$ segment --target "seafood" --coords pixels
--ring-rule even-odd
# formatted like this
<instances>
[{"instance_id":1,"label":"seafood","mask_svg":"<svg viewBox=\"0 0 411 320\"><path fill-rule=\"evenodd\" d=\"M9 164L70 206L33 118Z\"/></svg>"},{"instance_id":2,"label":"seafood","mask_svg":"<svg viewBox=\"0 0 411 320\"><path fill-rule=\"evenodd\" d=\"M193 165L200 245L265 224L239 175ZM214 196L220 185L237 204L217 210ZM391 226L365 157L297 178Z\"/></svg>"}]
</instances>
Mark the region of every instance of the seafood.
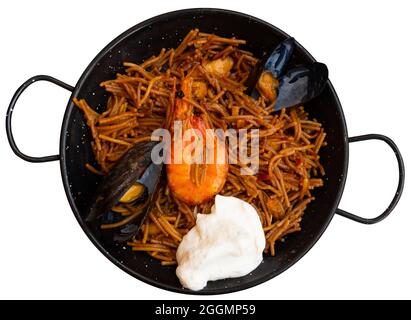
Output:
<instances>
[{"instance_id":1,"label":"seafood","mask_svg":"<svg viewBox=\"0 0 411 320\"><path fill-rule=\"evenodd\" d=\"M320 94L324 88L328 80L328 69L324 63L315 62L307 66L296 67L284 74L284 71L292 55L295 46L295 42L294 38L288 38L278 45L268 58L266 58L263 67L257 68L249 77L247 83L253 97L257 98L259 94L271 103L273 103L275 111L285 108L303 104L314 98Z\"/></svg>"},{"instance_id":2,"label":"seafood","mask_svg":"<svg viewBox=\"0 0 411 320\"><path fill-rule=\"evenodd\" d=\"M274 110L279 110L284 107L290 107L305 103L313 99L321 93L325 86L328 80L328 70L325 64L316 62L308 66L296 68L291 70L281 78L278 88L278 92L274 107Z\"/></svg>"},{"instance_id":3,"label":"seafood","mask_svg":"<svg viewBox=\"0 0 411 320\"><path fill-rule=\"evenodd\" d=\"M184 157L180 163L176 163L177 157L193 141L184 141L178 145L173 140L170 152L170 163L166 166L168 185L174 196L178 199L192 205L199 204L211 199L214 196L223 188L228 172L228 156L226 152L224 144L220 142L214 132L210 130L206 131L211 128L209 122L204 116L196 116L193 112L193 106L188 102L192 99L193 81L192 77L187 77L182 80L181 90L185 98L177 97L175 105L175 113L174 120L182 121L182 131L183 135L188 129L197 129L196 133L198 137L197 143L202 143L203 156L201 163L190 163ZM208 151L214 157L210 163L206 163L205 155ZM223 156L222 161L217 161L219 154ZM210 144L206 144L206 138L213 142ZM217 68L220 68L219 63Z\"/></svg>"},{"instance_id":4,"label":"seafood","mask_svg":"<svg viewBox=\"0 0 411 320\"><path fill-rule=\"evenodd\" d=\"M156 194L161 177L162 169L162 164L155 164L151 162L151 151L157 142L141 142L132 147L119 161L99 185L95 198L86 219L90 222L99 219L101 224L101 229L104 229L103 237L110 240L120 242L127 241L137 233L148 212L151 211L154 195Z\"/></svg>"},{"instance_id":5,"label":"seafood","mask_svg":"<svg viewBox=\"0 0 411 320\"><path fill-rule=\"evenodd\" d=\"M214 60L205 64L205 69L209 72L217 76L222 77L228 76L232 67L233 67L234 63L233 59L230 57L224 57L226 58L222 58Z\"/></svg>"}]
</instances>

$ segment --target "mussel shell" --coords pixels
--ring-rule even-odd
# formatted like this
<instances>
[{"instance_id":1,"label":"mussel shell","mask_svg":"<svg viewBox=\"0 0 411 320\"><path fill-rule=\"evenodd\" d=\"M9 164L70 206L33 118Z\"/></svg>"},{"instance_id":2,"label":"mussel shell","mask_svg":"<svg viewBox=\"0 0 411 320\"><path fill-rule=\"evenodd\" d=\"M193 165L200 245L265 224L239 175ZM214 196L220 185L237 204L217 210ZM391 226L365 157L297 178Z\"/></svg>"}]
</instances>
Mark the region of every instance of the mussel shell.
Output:
<instances>
[{"instance_id":1,"label":"mussel shell","mask_svg":"<svg viewBox=\"0 0 411 320\"><path fill-rule=\"evenodd\" d=\"M89 222L94 220L109 212L117 203L120 198L143 174L151 162L151 149L159 142L150 142L152 141L139 143L132 147L116 164L112 169L107 176L104 177L98 187L93 201L86 219Z\"/></svg>"},{"instance_id":2,"label":"mussel shell","mask_svg":"<svg viewBox=\"0 0 411 320\"><path fill-rule=\"evenodd\" d=\"M289 61L293 53L295 46L295 38L288 38L283 41L268 55L264 56L251 72L245 83L248 88L246 92L254 98L258 98L259 94L255 87L261 75L264 71L270 71L274 78L278 79L280 82L277 92L277 97L274 109L276 111L285 108L294 106L305 103L319 95L324 89L328 79L328 70L325 64L316 62L311 65L304 67L300 67L289 70L285 75L283 75Z\"/></svg>"},{"instance_id":3,"label":"mussel shell","mask_svg":"<svg viewBox=\"0 0 411 320\"><path fill-rule=\"evenodd\" d=\"M264 65L264 70L270 71L274 77L278 79L282 75L285 68L293 53L295 45L295 38L290 37L280 43L269 56Z\"/></svg>"},{"instance_id":4,"label":"mussel shell","mask_svg":"<svg viewBox=\"0 0 411 320\"><path fill-rule=\"evenodd\" d=\"M322 92L326 85L328 80L328 70L326 65L322 63L316 62L308 66L296 68L289 71L280 79L280 84L278 88L278 93L276 102L274 108L275 111L285 108L303 104L316 97Z\"/></svg>"},{"instance_id":5,"label":"mussel shell","mask_svg":"<svg viewBox=\"0 0 411 320\"><path fill-rule=\"evenodd\" d=\"M150 212L154 205L154 199L158 191L162 175L163 164L156 164L152 163L146 170L143 175L143 176L137 181L145 186L143 194L135 201L133 205L140 205L142 206L141 210L137 216L124 225L116 228L103 230L102 234L103 238L106 242L124 242L129 240L136 235L146 218L148 213ZM101 221L102 224L115 223L123 219L118 213L114 213L109 211L102 216Z\"/></svg>"}]
</instances>

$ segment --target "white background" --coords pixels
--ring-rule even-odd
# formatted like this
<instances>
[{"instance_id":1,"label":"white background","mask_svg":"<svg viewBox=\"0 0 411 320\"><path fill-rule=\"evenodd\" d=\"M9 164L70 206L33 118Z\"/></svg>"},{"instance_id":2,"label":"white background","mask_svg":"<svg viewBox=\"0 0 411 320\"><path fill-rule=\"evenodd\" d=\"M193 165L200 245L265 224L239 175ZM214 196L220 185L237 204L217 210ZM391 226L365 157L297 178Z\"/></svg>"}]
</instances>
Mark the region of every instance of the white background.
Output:
<instances>
[{"instance_id":1,"label":"white background","mask_svg":"<svg viewBox=\"0 0 411 320\"><path fill-rule=\"evenodd\" d=\"M48 74L74 85L89 62L106 44L123 31L143 20L164 12L196 6L225 8L245 12L270 22L296 38L318 60L326 63L344 109L350 135L381 133L390 136L399 145L407 166L411 156L410 136L411 44L409 33L411 29L410 8L407 1L263 1L163 1L78 1L39 1L0 1L0 36L1 41L0 110L3 115L16 88L29 77L38 74ZM6 140L3 117L0 133L0 298L75 298L170 299L197 298L164 291L145 284L131 277L112 264L92 245L75 220L64 194L58 163L32 164L22 161L13 154ZM292 268L274 279L251 289L215 298L239 299L330 298L411 298L411 239L410 190L406 184L402 200L389 218L377 225L364 226L336 216L323 236L310 252ZM380 213L389 203L396 187L397 171L394 155L381 141L350 145L350 166L347 184L340 207L370 217ZM38 83L27 90L18 103L13 120L15 137L21 150L31 155L48 155L57 153L61 122L69 93L48 83Z\"/></svg>"}]
</instances>

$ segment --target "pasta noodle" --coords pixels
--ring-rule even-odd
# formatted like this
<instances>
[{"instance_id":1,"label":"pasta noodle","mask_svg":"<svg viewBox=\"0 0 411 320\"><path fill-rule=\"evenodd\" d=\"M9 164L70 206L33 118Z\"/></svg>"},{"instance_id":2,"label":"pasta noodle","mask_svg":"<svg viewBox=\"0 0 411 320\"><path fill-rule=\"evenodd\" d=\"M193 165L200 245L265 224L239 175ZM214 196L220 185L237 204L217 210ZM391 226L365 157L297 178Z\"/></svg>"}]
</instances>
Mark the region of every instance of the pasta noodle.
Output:
<instances>
[{"instance_id":1,"label":"pasta noodle","mask_svg":"<svg viewBox=\"0 0 411 320\"><path fill-rule=\"evenodd\" d=\"M259 174L249 176L241 175L242 163L230 164L227 180L220 194L238 197L252 204L258 212L266 237L266 253L275 255L275 243L291 233L299 231L302 217L307 206L314 199L310 190L323 184L321 177L325 172L320 163L319 150L325 143L326 135L320 123L310 118L302 105L273 113L274 103L270 104L262 98L255 100L244 93L245 88L243 84L252 69L258 61L252 54L238 47L246 41L233 38L225 38L195 30L190 31L176 49L162 49L160 53L139 64L124 62L125 74L118 74L116 78L100 84L110 94L106 109L101 115L95 112L84 99L74 99L74 103L82 110L93 137L92 147L99 169L87 163L85 167L95 174L107 174L116 162L135 143L150 140L152 131L159 128L170 128L173 116L175 99L182 77L189 74L195 81L198 92L193 98L184 100L194 107L196 113L204 115L213 128L232 129L259 129ZM197 212L208 213L213 205L212 201L193 207L175 199L165 183L161 187L152 210L137 236L128 243L133 251L145 251L164 265L174 265L176 250L181 239L194 225ZM228 74L219 76L209 71L206 64L219 59L232 59L233 66ZM204 176L204 169L201 164L192 167L190 176L193 183L200 184ZM112 210L125 216L124 220L133 219L133 212L117 208ZM121 221L115 225L103 225L102 228L112 228L125 222ZM251 134L246 138L251 139Z\"/></svg>"}]
</instances>

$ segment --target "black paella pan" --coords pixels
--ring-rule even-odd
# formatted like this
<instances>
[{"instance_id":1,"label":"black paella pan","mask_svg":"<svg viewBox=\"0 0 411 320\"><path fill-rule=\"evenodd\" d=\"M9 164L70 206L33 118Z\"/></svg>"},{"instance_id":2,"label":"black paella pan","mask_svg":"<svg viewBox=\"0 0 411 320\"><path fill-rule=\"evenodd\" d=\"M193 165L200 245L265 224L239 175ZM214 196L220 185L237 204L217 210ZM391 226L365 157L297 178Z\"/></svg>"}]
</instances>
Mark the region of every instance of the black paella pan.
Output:
<instances>
[{"instance_id":1,"label":"black paella pan","mask_svg":"<svg viewBox=\"0 0 411 320\"><path fill-rule=\"evenodd\" d=\"M37 162L60 161L62 179L69 203L80 225L93 243L108 259L132 276L155 286L177 292L203 294L216 294L232 292L251 287L275 277L298 261L315 244L327 227L335 213L361 223L370 224L381 221L393 210L401 195L404 182L404 166L399 150L391 139L383 135L371 134L349 138L342 108L332 85L329 81L321 95L305 105L307 111L322 124L327 134L327 146L321 149L321 156L326 174L324 187L316 189L314 193L316 200L309 204L302 222L302 231L288 236L284 243L278 243L275 257L265 256L262 264L249 275L243 277L209 282L208 286L199 292L193 292L182 288L175 274L175 267L165 267L144 253L131 253L128 248L104 245L99 232L90 228L85 221L85 216L89 209L90 203L99 181L99 177L89 172L83 165L88 162L93 163L94 158L90 144L92 137L84 122L82 112L72 103L72 97L85 98L91 106L97 106L97 111L101 111L107 100L106 92L99 86L100 82L114 78L117 73L123 71L122 61L138 62L157 53L164 47L176 47L186 33L193 28L198 28L203 31L229 37L234 36L247 41L247 48L258 57L288 36L287 34L270 24L249 15L231 11L216 9L189 9L164 14L145 21L131 28L115 39L102 50L88 66L74 87L48 76L36 76L26 81L16 92L7 111L6 126L9 143L16 155L29 162ZM362 141L376 139L386 142L392 149L398 161L399 175L398 187L393 199L386 210L376 218L366 219L337 208L343 192L348 168L349 143ZM14 107L20 95L30 84L42 80L48 81L72 92L64 116L60 138L60 151L58 155L37 158L28 156L19 151L12 134L11 118ZM290 65L306 64L316 61L298 42Z\"/></svg>"}]
</instances>

